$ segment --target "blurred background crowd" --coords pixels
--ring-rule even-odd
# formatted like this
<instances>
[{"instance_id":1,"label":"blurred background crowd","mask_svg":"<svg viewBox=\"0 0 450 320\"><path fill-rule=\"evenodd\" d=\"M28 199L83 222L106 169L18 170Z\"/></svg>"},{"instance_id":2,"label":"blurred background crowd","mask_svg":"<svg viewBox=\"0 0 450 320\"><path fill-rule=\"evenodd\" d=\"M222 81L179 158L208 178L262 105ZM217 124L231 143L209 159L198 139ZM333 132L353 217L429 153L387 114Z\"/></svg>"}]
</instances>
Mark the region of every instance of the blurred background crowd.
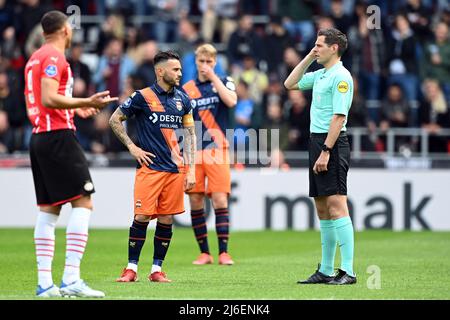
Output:
<instances>
[{"instance_id":1,"label":"blurred background crowd","mask_svg":"<svg viewBox=\"0 0 450 320\"><path fill-rule=\"evenodd\" d=\"M182 84L196 76L194 49L202 42L212 42L220 52L216 69L218 75L231 75L236 82L239 101L235 108L230 110L230 128L279 129L281 151L307 151L311 92L285 91L283 82L289 73L313 47L318 29L336 27L348 36L349 47L343 58L343 65L350 70L354 78L354 97L347 126L367 128L369 134L363 137L361 147L363 151L382 152L386 150L386 133L392 128L422 128L430 134L429 152L450 153L450 136L432 136L442 129L450 128L450 45L449 34L450 12L448 0L244 0L106 0L102 1L28 0L0 1L0 154L27 151L31 130L23 97L24 81L23 71L27 59L43 42L39 21L45 12L56 9L71 15L70 5L78 5L82 16L80 28L74 31L73 44L67 55L75 78L73 96L85 97L99 90L108 90L122 102L135 90L151 85L155 80L153 58L158 50L173 49L182 57L183 75ZM78 137L85 151L97 154L117 153L125 149L109 129L108 120L117 105L111 105L92 119L76 119ZM395 141L396 149L405 147L418 152L421 146L414 137L407 135ZM380 15L367 10L370 5L377 5ZM128 132L133 136L133 121L127 121ZM322 67L314 63L309 70L315 70Z\"/></svg>"}]
</instances>

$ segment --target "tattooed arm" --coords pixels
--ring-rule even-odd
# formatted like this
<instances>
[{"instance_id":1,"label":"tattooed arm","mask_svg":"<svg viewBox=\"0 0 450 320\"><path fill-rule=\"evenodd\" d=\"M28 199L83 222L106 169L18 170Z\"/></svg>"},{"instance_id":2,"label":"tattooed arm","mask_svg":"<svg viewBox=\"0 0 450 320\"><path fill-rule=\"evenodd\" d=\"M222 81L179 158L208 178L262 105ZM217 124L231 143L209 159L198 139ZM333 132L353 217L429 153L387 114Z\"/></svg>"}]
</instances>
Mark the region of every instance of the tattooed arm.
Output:
<instances>
[{"instance_id":1,"label":"tattooed arm","mask_svg":"<svg viewBox=\"0 0 450 320\"><path fill-rule=\"evenodd\" d=\"M196 143L195 126L188 126L184 128L184 138L185 144L184 151L186 154L189 167L186 177L185 184L185 190L187 191L193 188L195 184L195 161L196 147Z\"/></svg>"},{"instance_id":2,"label":"tattooed arm","mask_svg":"<svg viewBox=\"0 0 450 320\"><path fill-rule=\"evenodd\" d=\"M155 155L149 152L143 150L135 145L128 135L122 123L124 121L128 118L124 115L119 106L115 111L110 118L109 123L110 127L118 138L128 149L131 155L138 161L141 166L144 164L148 166L153 163L150 157L155 157Z\"/></svg>"}]
</instances>

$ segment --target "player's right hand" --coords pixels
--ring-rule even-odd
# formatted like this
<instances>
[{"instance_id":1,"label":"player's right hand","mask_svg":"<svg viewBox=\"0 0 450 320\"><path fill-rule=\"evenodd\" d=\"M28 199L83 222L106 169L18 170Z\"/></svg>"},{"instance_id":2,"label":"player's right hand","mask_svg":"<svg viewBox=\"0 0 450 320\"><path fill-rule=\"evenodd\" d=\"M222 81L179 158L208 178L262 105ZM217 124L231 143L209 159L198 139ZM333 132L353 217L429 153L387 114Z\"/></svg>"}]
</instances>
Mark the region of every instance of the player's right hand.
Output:
<instances>
[{"instance_id":1,"label":"player's right hand","mask_svg":"<svg viewBox=\"0 0 450 320\"><path fill-rule=\"evenodd\" d=\"M133 144L129 148L129 150L131 154L138 162L142 167L145 163L145 165L148 166L154 162L150 159L156 157L155 155L149 152L145 151Z\"/></svg>"},{"instance_id":2,"label":"player's right hand","mask_svg":"<svg viewBox=\"0 0 450 320\"><path fill-rule=\"evenodd\" d=\"M313 61L317 59L317 55L318 53L316 49L316 47L315 47L308 53L307 57Z\"/></svg>"},{"instance_id":3,"label":"player's right hand","mask_svg":"<svg viewBox=\"0 0 450 320\"><path fill-rule=\"evenodd\" d=\"M109 93L111 91L107 90L105 91L99 92L89 97L89 106L95 108L101 109L113 102L118 101L118 97L110 97Z\"/></svg>"}]
</instances>

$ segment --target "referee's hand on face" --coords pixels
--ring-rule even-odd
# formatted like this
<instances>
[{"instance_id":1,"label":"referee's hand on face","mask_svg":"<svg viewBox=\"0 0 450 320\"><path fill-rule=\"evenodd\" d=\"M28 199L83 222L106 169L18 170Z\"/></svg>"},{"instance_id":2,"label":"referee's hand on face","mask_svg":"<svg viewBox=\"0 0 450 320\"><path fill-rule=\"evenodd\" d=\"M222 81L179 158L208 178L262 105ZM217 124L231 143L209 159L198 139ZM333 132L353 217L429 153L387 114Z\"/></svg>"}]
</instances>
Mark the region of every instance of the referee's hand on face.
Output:
<instances>
[{"instance_id":1,"label":"referee's hand on face","mask_svg":"<svg viewBox=\"0 0 450 320\"><path fill-rule=\"evenodd\" d=\"M326 172L328 170L327 167L329 161L330 155L331 154L327 151L322 151L319 157L315 163L313 168L313 172L316 174L318 174L322 172Z\"/></svg>"},{"instance_id":2,"label":"referee's hand on face","mask_svg":"<svg viewBox=\"0 0 450 320\"><path fill-rule=\"evenodd\" d=\"M110 97L109 93L111 91L107 90L100 92L96 93L87 99L89 100L88 106L91 107L101 109L113 102L118 101L118 97Z\"/></svg>"}]
</instances>

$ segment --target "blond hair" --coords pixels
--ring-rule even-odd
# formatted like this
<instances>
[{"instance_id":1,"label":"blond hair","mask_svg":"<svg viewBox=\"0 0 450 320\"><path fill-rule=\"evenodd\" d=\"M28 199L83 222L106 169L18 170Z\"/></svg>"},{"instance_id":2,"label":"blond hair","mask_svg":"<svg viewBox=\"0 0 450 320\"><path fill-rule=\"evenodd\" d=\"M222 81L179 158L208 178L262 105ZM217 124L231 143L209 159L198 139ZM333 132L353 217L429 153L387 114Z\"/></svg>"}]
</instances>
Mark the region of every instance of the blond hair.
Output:
<instances>
[{"instance_id":1,"label":"blond hair","mask_svg":"<svg viewBox=\"0 0 450 320\"><path fill-rule=\"evenodd\" d=\"M217 55L217 51L215 47L213 45L209 44L202 44L196 49L195 54L197 56L201 54L204 54L215 58Z\"/></svg>"}]
</instances>

